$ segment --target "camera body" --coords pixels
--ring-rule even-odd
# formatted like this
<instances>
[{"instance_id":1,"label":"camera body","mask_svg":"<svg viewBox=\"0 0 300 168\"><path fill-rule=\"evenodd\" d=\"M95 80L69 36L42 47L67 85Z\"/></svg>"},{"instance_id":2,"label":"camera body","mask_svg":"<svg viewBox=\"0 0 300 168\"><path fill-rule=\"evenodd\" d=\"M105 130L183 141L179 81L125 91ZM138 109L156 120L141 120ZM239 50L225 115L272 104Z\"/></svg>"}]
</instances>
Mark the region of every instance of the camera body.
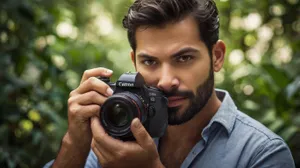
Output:
<instances>
[{"instance_id":1,"label":"camera body","mask_svg":"<svg viewBox=\"0 0 300 168\"><path fill-rule=\"evenodd\" d=\"M113 95L107 99L101 107L100 114L100 121L103 127L108 134L115 138L123 140L135 140L130 129L131 122L135 117L139 118L151 137L159 137L163 136L168 124L168 99L164 96L163 92L156 88L145 85L144 79L140 73L133 73L129 72L121 75L116 83L112 83L109 78L98 78L110 86L114 91Z\"/></svg>"}]
</instances>

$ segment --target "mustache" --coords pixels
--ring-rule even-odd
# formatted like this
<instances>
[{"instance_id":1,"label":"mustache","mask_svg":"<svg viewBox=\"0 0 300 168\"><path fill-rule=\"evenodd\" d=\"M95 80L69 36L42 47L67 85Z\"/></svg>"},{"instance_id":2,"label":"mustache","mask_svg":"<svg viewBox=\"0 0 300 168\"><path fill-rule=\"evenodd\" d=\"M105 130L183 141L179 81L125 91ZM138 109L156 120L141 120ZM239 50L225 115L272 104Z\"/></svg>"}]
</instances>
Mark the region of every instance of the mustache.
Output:
<instances>
[{"instance_id":1,"label":"mustache","mask_svg":"<svg viewBox=\"0 0 300 168\"><path fill-rule=\"evenodd\" d=\"M175 88L169 91L163 91L163 93L164 93L166 97L177 96L185 97L190 98L191 98L191 99L195 97L194 93L192 91L188 90L179 90Z\"/></svg>"}]
</instances>

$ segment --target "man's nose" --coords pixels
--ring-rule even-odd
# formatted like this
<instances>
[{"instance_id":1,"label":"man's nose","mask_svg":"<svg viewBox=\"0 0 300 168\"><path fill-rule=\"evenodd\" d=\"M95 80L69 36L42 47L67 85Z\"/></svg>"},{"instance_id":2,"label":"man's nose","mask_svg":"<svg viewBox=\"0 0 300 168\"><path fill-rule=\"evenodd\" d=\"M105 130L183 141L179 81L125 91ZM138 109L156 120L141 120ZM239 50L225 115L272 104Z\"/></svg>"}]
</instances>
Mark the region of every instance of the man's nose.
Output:
<instances>
[{"instance_id":1,"label":"man's nose","mask_svg":"<svg viewBox=\"0 0 300 168\"><path fill-rule=\"evenodd\" d=\"M163 65L160 74L160 78L158 83L157 86L160 89L166 92L172 91L174 89L178 88L180 83L179 84L179 79L178 79L174 70L168 65Z\"/></svg>"}]
</instances>

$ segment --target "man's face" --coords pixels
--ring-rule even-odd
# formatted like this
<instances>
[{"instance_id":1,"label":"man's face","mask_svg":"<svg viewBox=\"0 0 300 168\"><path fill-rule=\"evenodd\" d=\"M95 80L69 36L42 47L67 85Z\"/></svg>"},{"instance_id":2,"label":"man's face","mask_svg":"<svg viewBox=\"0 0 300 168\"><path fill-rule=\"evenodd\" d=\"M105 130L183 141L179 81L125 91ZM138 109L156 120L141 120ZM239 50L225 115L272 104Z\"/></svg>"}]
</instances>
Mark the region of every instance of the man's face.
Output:
<instances>
[{"instance_id":1,"label":"man's face","mask_svg":"<svg viewBox=\"0 0 300 168\"><path fill-rule=\"evenodd\" d=\"M163 90L166 94L169 101L168 105L169 111L169 125L181 124L189 120L203 108L211 96L213 90L214 84L213 69L211 65L211 59L207 48L204 43L198 38L200 37L197 24L192 17L187 17L179 22L167 25L159 28L157 27L139 28L136 33L136 40L137 46L135 56L136 66L136 70L142 74L145 80L148 85L155 86Z\"/></svg>"}]
</instances>

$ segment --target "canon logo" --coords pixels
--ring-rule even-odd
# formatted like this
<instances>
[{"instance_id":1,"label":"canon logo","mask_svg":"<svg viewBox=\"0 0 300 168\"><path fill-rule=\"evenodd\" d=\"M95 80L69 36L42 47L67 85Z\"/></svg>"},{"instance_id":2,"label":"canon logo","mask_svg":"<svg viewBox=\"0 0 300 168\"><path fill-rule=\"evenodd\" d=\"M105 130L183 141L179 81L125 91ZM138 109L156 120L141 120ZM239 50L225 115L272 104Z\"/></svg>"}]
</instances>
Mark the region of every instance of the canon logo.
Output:
<instances>
[{"instance_id":1,"label":"canon logo","mask_svg":"<svg viewBox=\"0 0 300 168\"><path fill-rule=\"evenodd\" d=\"M134 87L134 83L118 82L118 86L125 87Z\"/></svg>"}]
</instances>

